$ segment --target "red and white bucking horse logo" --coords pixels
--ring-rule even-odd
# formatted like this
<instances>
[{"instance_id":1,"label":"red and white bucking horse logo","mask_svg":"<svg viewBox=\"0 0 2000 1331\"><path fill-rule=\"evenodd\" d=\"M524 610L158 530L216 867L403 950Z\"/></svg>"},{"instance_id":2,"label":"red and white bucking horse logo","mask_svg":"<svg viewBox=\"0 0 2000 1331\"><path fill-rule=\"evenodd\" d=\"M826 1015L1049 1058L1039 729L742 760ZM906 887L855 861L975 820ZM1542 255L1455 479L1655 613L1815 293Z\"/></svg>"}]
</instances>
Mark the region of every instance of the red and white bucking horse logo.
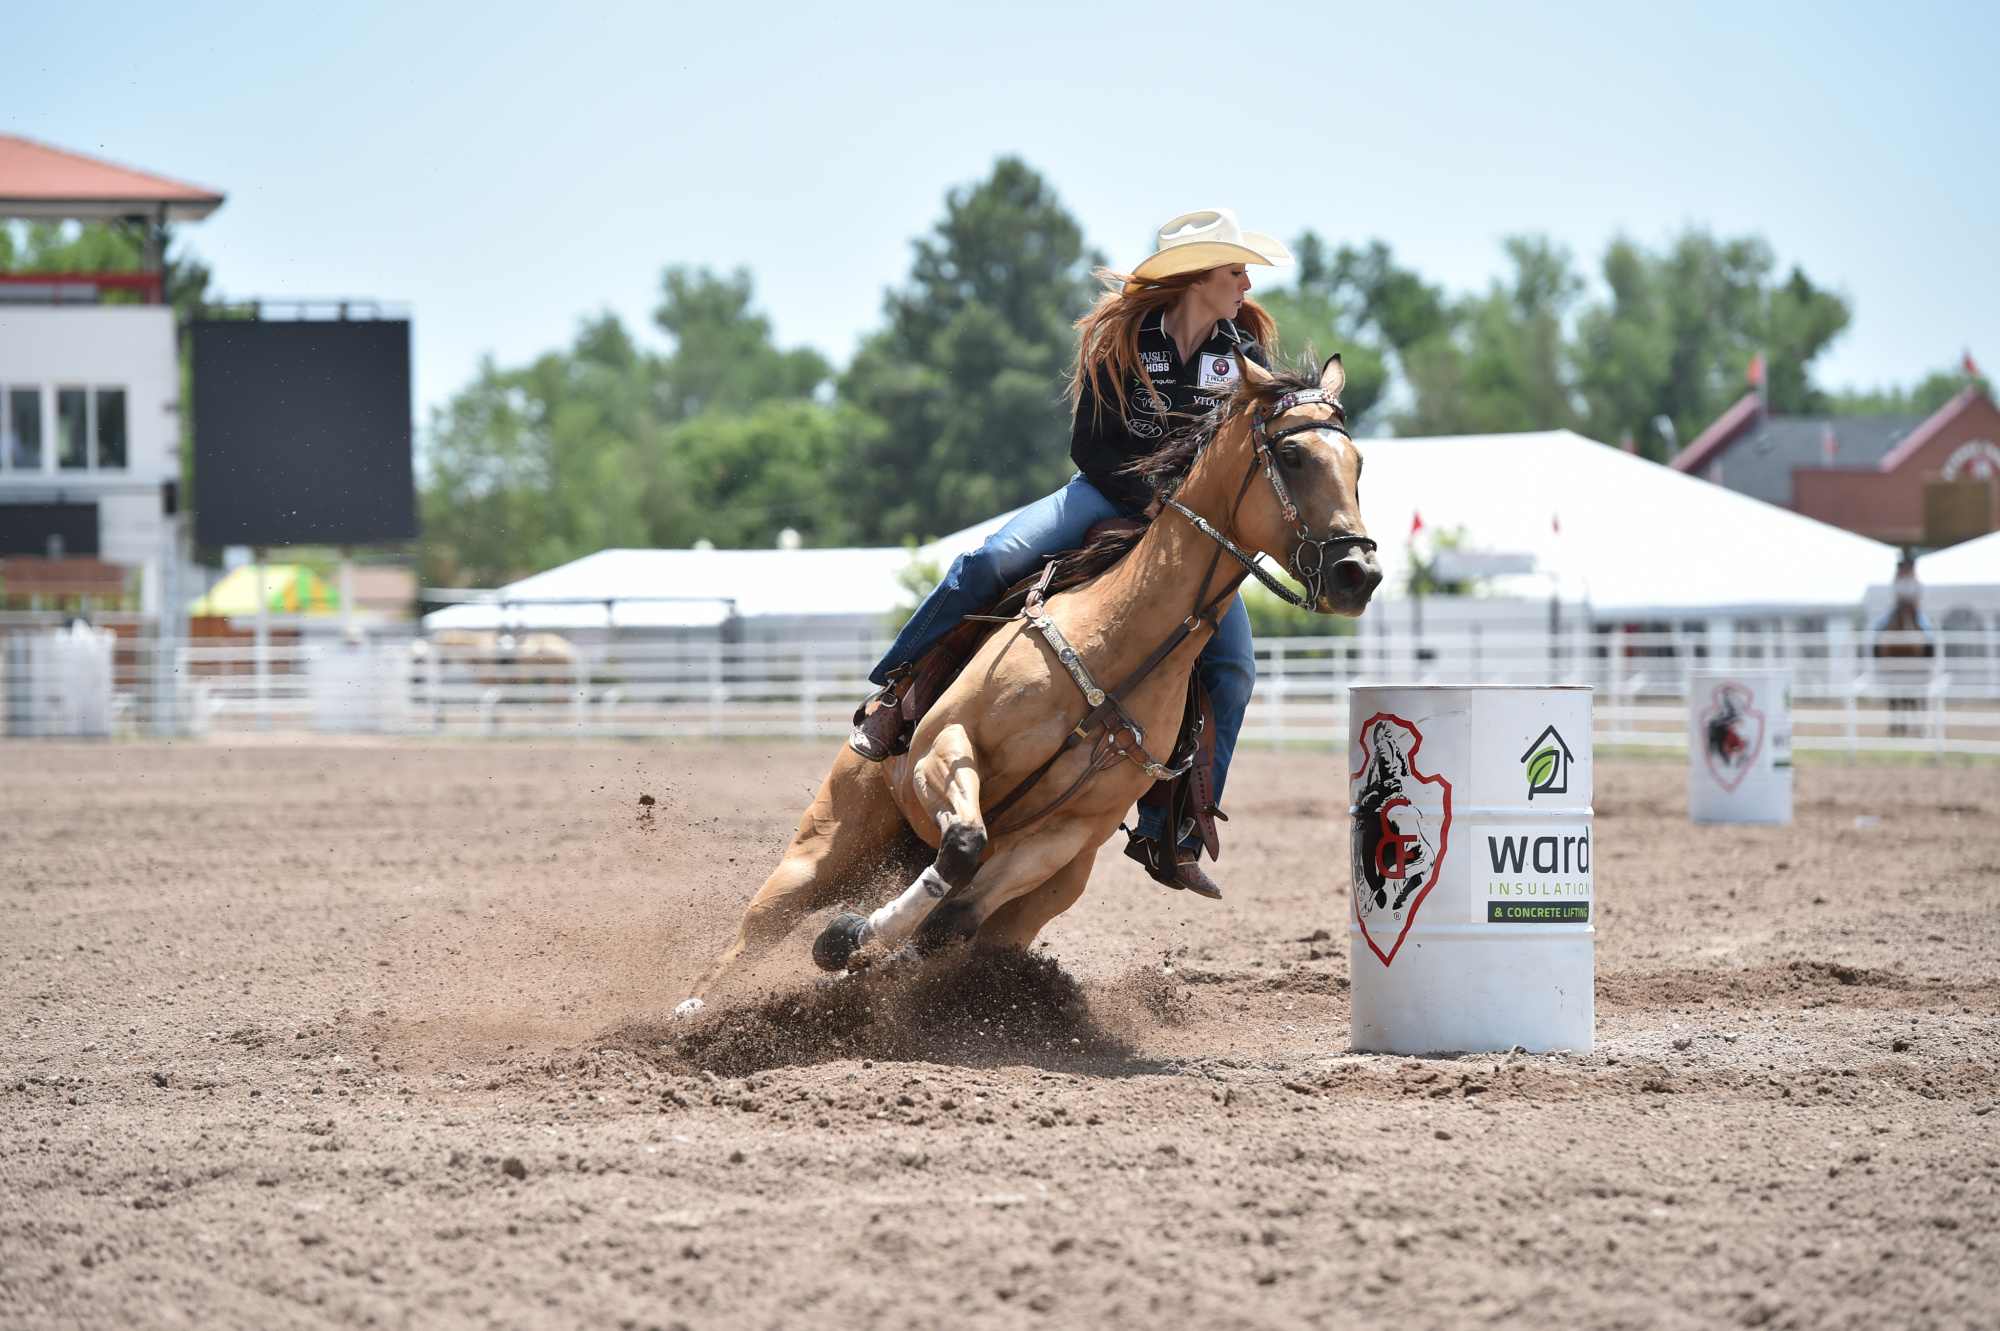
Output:
<instances>
[{"instance_id":1,"label":"red and white bucking horse logo","mask_svg":"<svg viewBox=\"0 0 2000 1331\"><path fill-rule=\"evenodd\" d=\"M1699 717L1704 760L1713 779L1731 794L1740 786L1762 748L1766 730L1764 714L1752 707L1753 692L1743 684L1725 681L1713 690L1710 706Z\"/></svg>"},{"instance_id":2,"label":"red and white bucking horse logo","mask_svg":"<svg viewBox=\"0 0 2000 1331\"><path fill-rule=\"evenodd\" d=\"M1354 822L1351 843L1356 918L1369 947L1385 966L1393 961L1418 909L1437 881L1445 859L1452 816L1450 783L1441 775L1421 773L1415 762L1423 737L1414 724L1390 714L1378 712L1360 728L1361 766L1351 777Z\"/></svg>"}]
</instances>

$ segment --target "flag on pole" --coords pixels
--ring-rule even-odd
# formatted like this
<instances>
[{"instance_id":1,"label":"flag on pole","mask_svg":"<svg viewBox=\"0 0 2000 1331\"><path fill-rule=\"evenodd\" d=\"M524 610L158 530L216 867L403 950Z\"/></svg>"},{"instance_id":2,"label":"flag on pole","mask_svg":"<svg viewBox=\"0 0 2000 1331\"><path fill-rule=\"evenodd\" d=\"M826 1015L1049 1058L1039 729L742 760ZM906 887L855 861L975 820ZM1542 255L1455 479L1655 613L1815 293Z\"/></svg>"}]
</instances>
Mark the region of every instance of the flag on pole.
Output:
<instances>
[{"instance_id":1,"label":"flag on pole","mask_svg":"<svg viewBox=\"0 0 2000 1331\"><path fill-rule=\"evenodd\" d=\"M1555 535L1560 536L1561 532L1559 514L1552 512L1552 530Z\"/></svg>"},{"instance_id":2,"label":"flag on pole","mask_svg":"<svg viewBox=\"0 0 2000 1331\"><path fill-rule=\"evenodd\" d=\"M1838 438L1830 421L1824 423L1821 447L1824 465L1830 466L1839 448Z\"/></svg>"},{"instance_id":3,"label":"flag on pole","mask_svg":"<svg viewBox=\"0 0 2000 1331\"><path fill-rule=\"evenodd\" d=\"M1963 355L1962 364L1965 374L1970 377L1979 377L1981 373L1968 348Z\"/></svg>"},{"instance_id":4,"label":"flag on pole","mask_svg":"<svg viewBox=\"0 0 2000 1331\"><path fill-rule=\"evenodd\" d=\"M1413 516L1408 538L1410 541L1414 541L1418 534L1423 530L1424 524L1419 511L1413 510Z\"/></svg>"},{"instance_id":5,"label":"flag on pole","mask_svg":"<svg viewBox=\"0 0 2000 1331\"><path fill-rule=\"evenodd\" d=\"M1764 388L1766 376L1764 354L1760 351L1755 353L1746 371L1746 380L1752 386L1759 389Z\"/></svg>"}]
</instances>

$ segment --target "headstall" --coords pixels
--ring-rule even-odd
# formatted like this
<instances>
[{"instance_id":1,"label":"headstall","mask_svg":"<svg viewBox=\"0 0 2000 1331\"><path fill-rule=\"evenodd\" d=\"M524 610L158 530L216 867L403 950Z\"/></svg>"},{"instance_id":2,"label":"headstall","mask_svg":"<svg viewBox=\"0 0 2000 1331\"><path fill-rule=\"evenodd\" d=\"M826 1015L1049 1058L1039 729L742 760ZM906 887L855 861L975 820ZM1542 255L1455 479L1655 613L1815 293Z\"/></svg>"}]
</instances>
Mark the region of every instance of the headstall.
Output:
<instances>
[{"instance_id":1,"label":"headstall","mask_svg":"<svg viewBox=\"0 0 2000 1331\"><path fill-rule=\"evenodd\" d=\"M1316 610L1326 593L1326 580L1333 566L1351 549L1375 550L1378 544L1366 535L1339 533L1313 538L1279 473L1274 446L1294 434L1329 431L1352 443L1344 427L1345 413L1336 395L1319 388L1289 391L1272 403L1268 411L1260 408L1252 415L1251 430L1256 456L1252 463L1253 475L1259 459L1285 518L1300 539L1290 561L1291 572L1306 588L1303 596L1293 592L1262 568L1255 557L1205 520L1172 498L1164 501L1221 546L1267 589L1294 606ZM1268 423L1301 406L1325 404L1335 411L1336 420L1307 421L1270 432Z\"/></svg>"}]
</instances>

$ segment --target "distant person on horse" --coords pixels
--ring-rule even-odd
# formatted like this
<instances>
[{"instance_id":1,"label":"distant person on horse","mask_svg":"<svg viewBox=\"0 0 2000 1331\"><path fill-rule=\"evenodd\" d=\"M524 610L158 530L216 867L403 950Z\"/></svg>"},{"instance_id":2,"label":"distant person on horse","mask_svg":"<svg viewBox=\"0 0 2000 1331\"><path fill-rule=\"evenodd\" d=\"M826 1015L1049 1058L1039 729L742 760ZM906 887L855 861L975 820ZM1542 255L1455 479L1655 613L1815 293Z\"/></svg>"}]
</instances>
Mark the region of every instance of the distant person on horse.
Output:
<instances>
[{"instance_id":1,"label":"distant person on horse","mask_svg":"<svg viewBox=\"0 0 2000 1331\"><path fill-rule=\"evenodd\" d=\"M981 613L1052 556L1083 547L1093 526L1107 519L1150 517L1158 508L1151 486L1127 468L1156 451L1171 433L1204 417L1238 388L1238 353L1267 369L1276 328L1270 315L1249 298L1248 265L1286 266L1294 262L1287 248L1268 236L1242 230L1230 209L1210 209L1179 215L1159 229L1159 248L1129 275L1097 270L1109 288L1079 324L1078 357L1069 390L1072 407L1071 457L1080 470L1063 489L1023 509L978 549L962 555L910 619L869 678L878 685L848 743L858 755L879 763L897 752L905 723L896 704L916 665L967 616ZM1214 799L1218 804L1255 678L1251 626L1240 596L1231 603L1196 666L1214 709ZM1199 837L1193 828L1167 829L1165 806L1140 805L1138 830L1148 849L1147 869L1157 881L1218 900L1222 892L1198 864Z\"/></svg>"}]
</instances>

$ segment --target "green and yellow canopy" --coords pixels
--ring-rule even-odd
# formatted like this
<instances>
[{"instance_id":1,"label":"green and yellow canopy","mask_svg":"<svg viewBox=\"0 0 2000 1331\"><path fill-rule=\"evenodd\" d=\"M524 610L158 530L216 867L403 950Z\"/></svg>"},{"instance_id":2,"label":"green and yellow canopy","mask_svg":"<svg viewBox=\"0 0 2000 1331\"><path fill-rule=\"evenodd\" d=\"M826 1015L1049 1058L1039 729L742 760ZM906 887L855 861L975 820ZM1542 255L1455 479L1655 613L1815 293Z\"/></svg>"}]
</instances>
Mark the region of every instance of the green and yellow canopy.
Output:
<instances>
[{"instance_id":1,"label":"green and yellow canopy","mask_svg":"<svg viewBox=\"0 0 2000 1331\"><path fill-rule=\"evenodd\" d=\"M303 564L267 564L264 571L263 602L269 613L293 615L331 614L340 611L338 592ZM190 606L190 614L197 617L221 617L254 616L258 611L255 565L236 568Z\"/></svg>"}]
</instances>

